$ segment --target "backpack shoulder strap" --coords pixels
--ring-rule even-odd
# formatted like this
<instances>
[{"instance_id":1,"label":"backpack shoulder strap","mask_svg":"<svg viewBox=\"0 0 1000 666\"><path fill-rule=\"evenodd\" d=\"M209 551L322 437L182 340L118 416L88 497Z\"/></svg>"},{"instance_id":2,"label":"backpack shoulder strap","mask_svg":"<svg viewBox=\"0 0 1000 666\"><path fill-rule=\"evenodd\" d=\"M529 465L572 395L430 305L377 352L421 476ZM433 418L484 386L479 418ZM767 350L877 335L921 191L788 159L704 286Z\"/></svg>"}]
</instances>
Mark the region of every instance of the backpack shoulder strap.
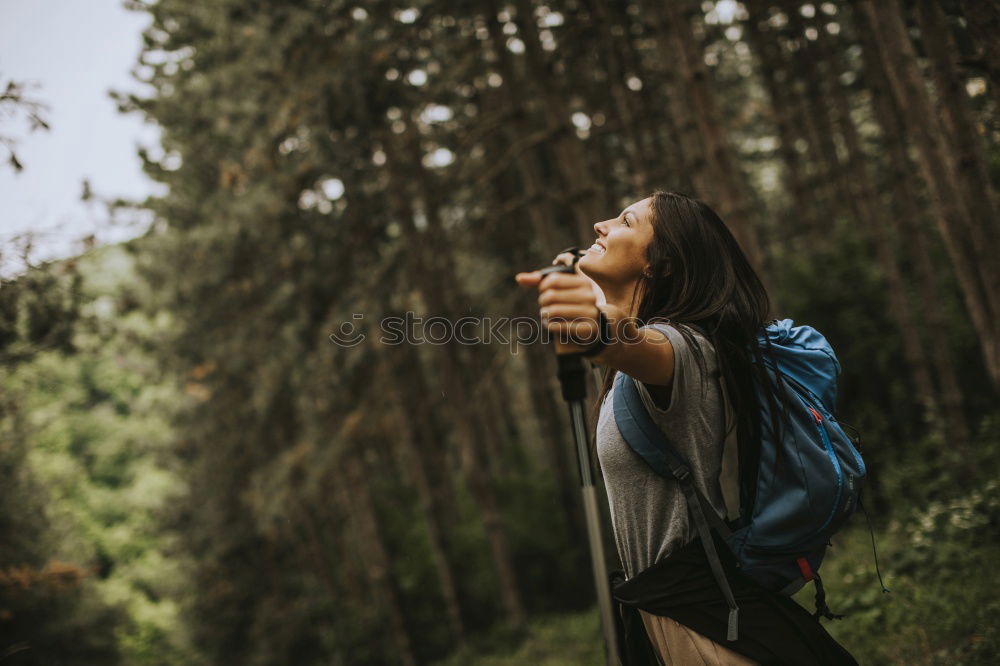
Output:
<instances>
[{"instance_id":1,"label":"backpack shoulder strap","mask_svg":"<svg viewBox=\"0 0 1000 666\"><path fill-rule=\"evenodd\" d=\"M686 462L666 441L662 432L649 415L641 400L635 381L624 373L619 371L615 379L614 406L614 416L620 432L628 444L660 475L668 478L672 477L682 482L690 477L690 469Z\"/></svg>"},{"instance_id":2,"label":"backpack shoulder strap","mask_svg":"<svg viewBox=\"0 0 1000 666\"><path fill-rule=\"evenodd\" d=\"M702 508L708 522L727 540L732 530L718 517L705 496L694 484L689 465L670 443L660 428L652 419L643 403L634 379L619 371L615 379L614 404L614 416L621 435L632 449L657 473L666 478L675 478L683 488L689 488L698 501L692 503L688 497L692 512L696 506Z\"/></svg>"},{"instance_id":3,"label":"backpack shoulder strap","mask_svg":"<svg viewBox=\"0 0 1000 666\"><path fill-rule=\"evenodd\" d=\"M730 608L727 632L727 641L738 640L738 607L726 577L711 534L712 527L725 539L729 539L730 531L694 484L689 467L684 460L667 441L664 435L649 415L643 404L634 380L620 371L615 380L614 403L614 416L621 435L633 450L656 472L666 478L673 478L677 480L683 492L714 576Z\"/></svg>"}]
</instances>

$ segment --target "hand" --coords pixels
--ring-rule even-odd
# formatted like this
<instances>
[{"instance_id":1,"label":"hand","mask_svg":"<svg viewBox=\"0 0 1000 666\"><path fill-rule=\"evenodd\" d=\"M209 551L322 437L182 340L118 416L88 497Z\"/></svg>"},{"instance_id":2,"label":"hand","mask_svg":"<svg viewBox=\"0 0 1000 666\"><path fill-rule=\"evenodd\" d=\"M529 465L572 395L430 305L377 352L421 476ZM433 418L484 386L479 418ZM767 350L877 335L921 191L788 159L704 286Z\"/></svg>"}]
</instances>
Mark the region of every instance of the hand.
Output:
<instances>
[{"instance_id":1,"label":"hand","mask_svg":"<svg viewBox=\"0 0 1000 666\"><path fill-rule=\"evenodd\" d=\"M542 324L553 334L558 354L576 353L584 351L596 342L599 332L598 319L599 311L597 294L590 279L579 273L552 273L543 276L539 271L517 273L516 280L523 287L537 287L539 291L538 301ZM572 255L563 252L552 264L572 262Z\"/></svg>"},{"instance_id":2,"label":"hand","mask_svg":"<svg viewBox=\"0 0 1000 666\"><path fill-rule=\"evenodd\" d=\"M560 264L568 266L574 265L574 261L578 258L569 252L562 252L556 256L556 258L552 261L552 265L558 265ZM575 266L575 270L577 274L582 274L578 262Z\"/></svg>"},{"instance_id":3,"label":"hand","mask_svg":"<svg viewBox=\"0 0 1000 666\"><path fill-rule=\"evenodd\" d=\"M598 307L603 309L606 304L606 300L603 292L598 285L583 272L577 260L575 266L575 270L576 274L586 278L595 294ZM551 265L574 265L574 261L578 258L569 252L563 252L556 256Z\"/></svg>"}]
</instances>

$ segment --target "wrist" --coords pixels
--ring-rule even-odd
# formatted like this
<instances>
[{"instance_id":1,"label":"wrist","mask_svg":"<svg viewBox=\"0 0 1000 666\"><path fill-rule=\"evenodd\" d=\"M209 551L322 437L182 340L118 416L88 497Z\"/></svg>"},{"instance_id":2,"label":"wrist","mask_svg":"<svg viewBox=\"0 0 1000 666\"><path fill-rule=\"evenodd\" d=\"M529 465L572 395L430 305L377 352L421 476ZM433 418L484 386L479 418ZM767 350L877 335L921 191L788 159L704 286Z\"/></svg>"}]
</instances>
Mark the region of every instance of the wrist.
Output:
<instances>
[{"instance_id":1,"label":"wrist","mask_svg":"<svg viewBox=\"0 0 1000 666\"><path fill-rule=\"evenodd\" d=\"M607 303L598 305L599 314L598 321L598 339L586 350L582 354L593 362L606 363L620 345L621 340L634 339L636 328L634 323L620 309Z\"/></svg>"},{"instance_id":2,"label":"wrist","mask_svg":"<svg viewBox=\"0 0 1000 666\"><path fill-rule=\"evenodd\" d=\"M588 347L579 354L584 357L593 357L602 353L613 340L612 333L612 328L608 318L604 310L598 307L599 312L597 320L598 330L597 339Z\"/></svg>"}]
</instances>

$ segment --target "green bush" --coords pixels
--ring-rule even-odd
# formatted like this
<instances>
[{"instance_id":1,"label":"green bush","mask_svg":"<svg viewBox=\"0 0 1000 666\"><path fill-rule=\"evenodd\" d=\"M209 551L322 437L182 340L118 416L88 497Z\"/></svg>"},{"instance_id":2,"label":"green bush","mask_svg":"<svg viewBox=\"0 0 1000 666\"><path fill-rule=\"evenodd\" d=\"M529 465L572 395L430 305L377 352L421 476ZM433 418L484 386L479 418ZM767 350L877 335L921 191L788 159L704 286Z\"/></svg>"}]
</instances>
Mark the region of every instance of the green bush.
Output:
<instances>
[{"instance_id":1,"label":"green bush","mask_svg":"<svg viewBox=\"0 0 1000 666\"><path fill-rule=\"evenodd\" d=\"M887 529L878 535L883 576L890 593L883 594L877 580L866 533L857 527L838 541L823 569L829 600L835 611L848 614L845 619L827 623L828 631L853 652L861 663L900 664L993 664L1000 647L1000 636L995 623L1000 604L992 587L992 567L1000 554L997 527L1000 522L1000 482L992 479L964 494L948 500L936 500L890 521ZM798 600L807 607L812 607L807 588Z\"/></svg>"}]
</instances>

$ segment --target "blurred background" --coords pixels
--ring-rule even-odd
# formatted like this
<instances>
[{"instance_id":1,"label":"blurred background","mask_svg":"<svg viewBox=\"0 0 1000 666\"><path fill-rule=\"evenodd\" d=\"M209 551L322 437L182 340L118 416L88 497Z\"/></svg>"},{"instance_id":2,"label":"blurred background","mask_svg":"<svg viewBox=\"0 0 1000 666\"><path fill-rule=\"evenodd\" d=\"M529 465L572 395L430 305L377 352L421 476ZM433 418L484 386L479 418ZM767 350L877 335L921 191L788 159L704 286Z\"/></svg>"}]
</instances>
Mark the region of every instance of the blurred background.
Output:
<instances>
[{"instance_id":1,"label":"blurred background","mask_svg":"<svg viewBox=\"0 0 1000 666\"><path fill-rule=\"evenodd\" d=\"M866 496L888 594L881 592L863 514L835 541L823 569L830 605L848 617L825 626L865 664L987 664L1000 649L992 571L999 554L1000 231L997 220L1000 5L993 0L694 1L606 0L440 2L183 0L76 3L0 1L0 376L0 664L449 664L603 664L571 435L549 348L541 345L382 344L378 324L385 316L534 317L536 296L514 285L513 273L548 264L560 248L593 241L592 225L660 187L695 194L718 210L765 279L779 316L815 326L829 338L842 362L838 415L858 428L870 473Z\"/></svg>"}]
</instances>

